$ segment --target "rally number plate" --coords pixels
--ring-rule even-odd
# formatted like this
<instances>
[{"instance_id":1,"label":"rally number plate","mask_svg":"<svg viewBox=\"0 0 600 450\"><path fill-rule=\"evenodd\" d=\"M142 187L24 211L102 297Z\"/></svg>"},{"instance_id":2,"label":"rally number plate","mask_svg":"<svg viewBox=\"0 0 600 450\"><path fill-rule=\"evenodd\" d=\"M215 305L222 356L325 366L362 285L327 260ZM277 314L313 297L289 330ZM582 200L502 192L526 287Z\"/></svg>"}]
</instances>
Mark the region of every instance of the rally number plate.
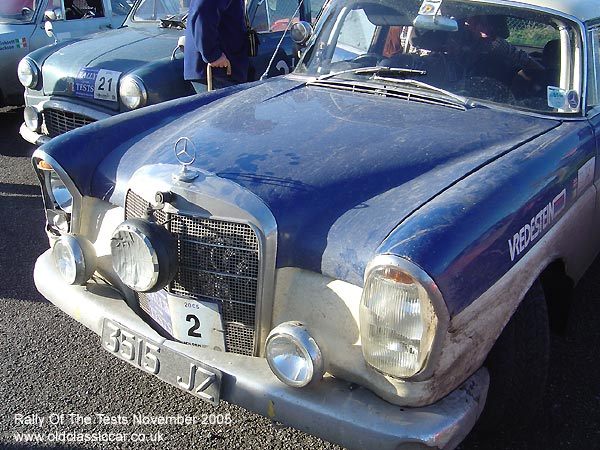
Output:
<instances>
[{"instance_id":1,"label":"rally number plate","mask_svg":"<svg viewBox=\"0 0 600 450\"><path fill-rule=\"evenodd\" d=\"M155 375L160 379L212 404L217 405L220 399L220 388L222 375L220 371L203 363L156 343L149 339L132 331L121 325L108 319L104 319L101 338L102 347L119 358L126 361L142 370Z\"/></svg>"}]
</instances>

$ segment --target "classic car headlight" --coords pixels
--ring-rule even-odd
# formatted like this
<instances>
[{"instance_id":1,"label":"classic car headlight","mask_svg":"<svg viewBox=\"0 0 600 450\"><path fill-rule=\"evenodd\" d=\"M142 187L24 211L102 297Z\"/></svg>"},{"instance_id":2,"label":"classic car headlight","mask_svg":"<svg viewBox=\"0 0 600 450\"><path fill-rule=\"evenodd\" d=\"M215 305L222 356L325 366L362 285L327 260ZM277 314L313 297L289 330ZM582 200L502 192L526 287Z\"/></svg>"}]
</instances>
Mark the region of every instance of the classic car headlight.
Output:
<instances>
[{"instance_id":1,"label":"classic car headlight","mask_svg":"<svg viewBox=\"0 0 600 450\"><path fill-rule=\"evenodd\" d=\"M72 211L73 197L65 184L51 165L44 160L39 160L37 163L37 168L43 176L46 191L53 203L66 213L70 214Z\"/></svg>"},{"instance_id":2,"label":"classic car headlight","mask_svg":"<svg viewBox=\"0 0 600 450\"><path fill-rule=\"evenodd\" d=\"M175 239L164 227L142 219L129 219L120 224L115 230L111 239L111 251L113 268L123 283L135 291L144 292L155 291L161 289L173 279L177 269L177 252Z\"/></svg>"},{"instance_id":3,"label":"classic car headlight","mask_svg":"<svg viewBox=\"0 0 600 450\"><path fill-rule=\"evenodd\" d=\"M142 81L138 78L133 76L125 76L120 82L119 93L122 104L129 109L136 109L145 106L147 101L147 92Z\"/></svg>"},{"instance_id":4,"label":"classic car headlight","mask_svg":"<svg viewBox=\"0 0 600 450\"><path fill-rule=\"evenodd\" d=\"M363 354L367 363L377 370L394 377L407 378L414 376L423 370L430 355L438 327L439 320L434 303L438 305L442 304L441 295L428 275L417 266L403 259L389 255L383 255L375 258L368 267L360 307L360 330Z\"/></svg>"},{"instance_id":5,"label":"classic car headlight","mask_svg":"<svg viewBox=\"0 0 600 450\"><path fill-rule=\"evenodd\" d=\"M27 88L35 88L38 84L40 78L39 74L39 70L36 64L29 58L25 57L19 62L17 70L18 78L22 85Z\"/></svg>"},{"instance_id":6,"label":"classic car headlight","mask_svg":"<svg viewBox=\"0 0 600 450\"><path fill-rule=\"evenodd\" d=\"M54 244L52 249L52 253L57 269L65 281L69 284L84 284L92 275L96 269L96 254L93 246L85 237L66 234L60 237Z\"/></svg>"},{"instance_id":7,"label":"classic car headlight","mask_svg":"<svg viewBox=\"0 0 600 450\"><path fill-rule=\"evenodd\" d=\"M304 325L297 322L286 322L279 325L270 332L265 345L265 355L270 368L279 379L286 384L293 387L304 387L314 380L321 379L325 370L321 352L316 342L310 335Z\"/></svg>"}]
</instances>

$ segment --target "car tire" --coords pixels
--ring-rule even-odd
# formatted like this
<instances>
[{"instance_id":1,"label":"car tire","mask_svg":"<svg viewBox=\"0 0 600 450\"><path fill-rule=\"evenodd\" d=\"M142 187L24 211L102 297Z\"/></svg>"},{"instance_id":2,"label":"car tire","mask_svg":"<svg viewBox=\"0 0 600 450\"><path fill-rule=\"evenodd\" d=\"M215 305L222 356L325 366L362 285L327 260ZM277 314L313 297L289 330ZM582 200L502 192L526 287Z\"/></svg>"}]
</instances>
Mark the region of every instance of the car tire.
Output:
<instances>
[{"instance_id":1,"label":"car tire","mask_svg":"<svg viewBox=\"0 0 600 450\"><path fill-rule=\"evenodd\" d=\"M550 347L550 339L549 322L546 302L541 284L537 280L527 293L493 347L487 358L485 364L490 374L490 384L485 407L475 429L485 433L492 431L522 429L531 424L542 404L548 374Z\"/></svg>"}]
</instances>

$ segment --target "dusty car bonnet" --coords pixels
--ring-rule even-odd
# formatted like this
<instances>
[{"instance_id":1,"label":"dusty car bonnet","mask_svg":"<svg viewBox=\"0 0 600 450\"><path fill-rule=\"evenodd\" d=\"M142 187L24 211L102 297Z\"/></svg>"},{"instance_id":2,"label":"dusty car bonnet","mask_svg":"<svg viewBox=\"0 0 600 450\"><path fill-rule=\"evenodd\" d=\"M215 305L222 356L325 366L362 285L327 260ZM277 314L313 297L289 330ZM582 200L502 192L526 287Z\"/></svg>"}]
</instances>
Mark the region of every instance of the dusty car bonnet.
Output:
<instances>
[{"instance_id":1,"label":"dusty car bonnet","mask_svg":"<svg viewBox=\"0 0 600 450\"><path fill-rule=\"evenodd\" d=\"M91 153L106 147L115 149L94 167L90 162L87 171L68 166L77 163L58 145L59 157L84 193L123 204L127 180L141 166L160 163L177 164L172 147L180 136L188 136L197 146L196 166L238 183L258 195L272 210L278 225L279 238L278 267L296 266L337 276L360 285L366 264L376 248L399 222L418 207L470 172L523 142L558 125L556 121L485 108L461 110L365 95L357 95L301 85L285 79L274 79L198 109L193 104L207 101L202 96L176 101L170 109L164 105L152 118L139 111L127 122L112 118L104 122L120 128L105 132L106 141L87 144ZM101 122L69 134L85 139L86 130L98 137ZM339 261L346 261L342 270Z\"/></svg>"},{"instance_id":2,"label":"dusty car bonnet","mask_svg":"<svg viewBox=\"0 0 600 450\"><path fill-rule=\"evenodd\" d=\"M52 94L73 95L69 88L69 84L64 82L68 78L76 78L81 69L86 67L106 69L126 73L149 62L162 58L169 57L176 46L178 37L184 32L159 28L155 23L146 27L134 28L126 28L95 35L88 39L78 41L64 47L47 58L42 66L44 85L44 93L48 95ZM153 40L151 45L146 41Z\"/></svg>"}]
</instances>

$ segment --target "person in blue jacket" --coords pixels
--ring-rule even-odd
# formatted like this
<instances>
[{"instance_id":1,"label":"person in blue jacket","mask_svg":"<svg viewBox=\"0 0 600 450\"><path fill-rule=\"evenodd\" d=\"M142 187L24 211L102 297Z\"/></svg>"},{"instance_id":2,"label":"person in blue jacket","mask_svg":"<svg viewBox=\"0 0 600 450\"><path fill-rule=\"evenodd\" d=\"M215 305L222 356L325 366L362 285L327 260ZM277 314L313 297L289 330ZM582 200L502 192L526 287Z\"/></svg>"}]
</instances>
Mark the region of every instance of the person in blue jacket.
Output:
<instances>
[{"instance_id":1,"label":"person in blue jacket","mask_svg":"<svg viewBox=\"0 0 600 450\"><path fill-rule=\"evenodd\" d=\"M197 93L206 92L206 68L208 62L212 65L213 87L219 88L247 81L249 62L246 33L245 10L244 0L191 0L189 10L186 27L186 38L184 50L184 79L191 81ZM226 68L229 64L231 68L231 75L227 75Z\"/></svg>"}]
</instances>

